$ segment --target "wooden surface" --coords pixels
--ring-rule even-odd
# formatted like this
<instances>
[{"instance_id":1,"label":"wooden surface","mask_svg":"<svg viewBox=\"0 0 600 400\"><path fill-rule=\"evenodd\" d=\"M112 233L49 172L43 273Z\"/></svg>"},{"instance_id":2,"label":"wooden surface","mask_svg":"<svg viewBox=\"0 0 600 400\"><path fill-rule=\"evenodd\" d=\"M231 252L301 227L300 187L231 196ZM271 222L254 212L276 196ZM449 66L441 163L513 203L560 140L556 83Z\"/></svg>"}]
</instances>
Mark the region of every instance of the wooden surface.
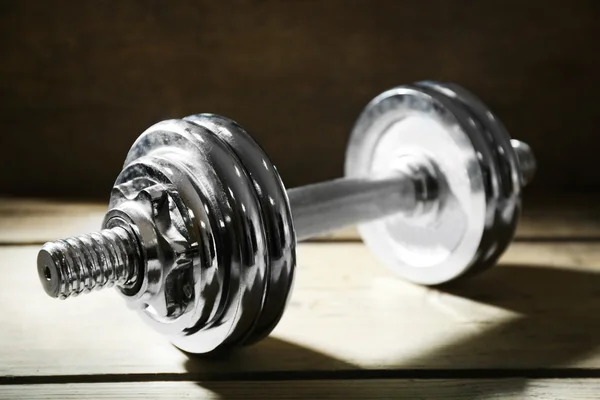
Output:
<instances>
[{"instance_id":1,"label":"wooden surface","mask_svg":"<svg viewBox=\"0 0 600 400\"><path fill-rule=\"evenodd\" d=\"M557 1L475 1L459 3L446 0L410 1L384 0L272 1L241 0L222 2L206 0L156 1L4 0L0 2L0 122L4 132L0 137L0 178L3 194L23 195L92 196L105 199L134 138L156 121L202 112L219 113L239 121L262 143L290 187L341 175L347 135L364 105L381 91L397 85L425 79L455 81L476 93L493 109L515 138L527 140L535 151L541 167L532 189L585 190L599 188L597 94L600 90L600 55L597 40L600 35L600 2L593 0Z\"/></svg>"},{"instance_id":2,"label":"wooden surface","mask_svg":"<svg viewBox=\"0 0 600 400\"><path fill-rule=\"evenodd\" d=\"M228 399L245 399L258 400L275 398L280 399L319 399L323 398L344 400L359 399L377 399L381 400L398 399L412 400L438 398L448 400L461 400L473 398L480 400L517 400L526 398L537 399L579 399L598 400L598 379L567 379L563 380L537 379L530 380L514 378L489 380L491 379L467 380L462 379L442 380L412 380L405 379L383 380L357 380L269 381L265 382L247 381L225 382L151 382L17 385L0 388L0 399L13 399L18 398L63 400L67 398L104 399L110 398L121 399L203 399L207 400Z\"/></svg>"},{"instance_id":3,"label":"wooden surface","mask_svg":"<svg viewBox=\"0 0 600 400\"><path fill-rule=\"evenodd\" d=\"M382 266L361 243L355 240L310 242L299 245L297 281L291 301L281 322L270 337L259 344L230 354L211 358L188 356L170 345L165 338L147 328L112 289L61 302L46 297L37 279L35 260L40 241L58 237L82 227L96 218L100 210L92 205L66 205L4 200L0 204L0 379L0 398L182 398L383 398L533 398L538 399L597 398L600 385L600 239L592 228L594 210L580 204L596 204L590 200L562 205L564 223L549 230L530 229L525 239L514 242L497 267L468 281L441 289L425 288L406 283ZM531 226L546 227L549 213L531 214ZM36 236L34 229L35 215L42 216L44 234ZM587 235L568 239L569 232L577 232L581 220ZM18 234L11 237L11 225Z\"/></svg>"}]
</instances>

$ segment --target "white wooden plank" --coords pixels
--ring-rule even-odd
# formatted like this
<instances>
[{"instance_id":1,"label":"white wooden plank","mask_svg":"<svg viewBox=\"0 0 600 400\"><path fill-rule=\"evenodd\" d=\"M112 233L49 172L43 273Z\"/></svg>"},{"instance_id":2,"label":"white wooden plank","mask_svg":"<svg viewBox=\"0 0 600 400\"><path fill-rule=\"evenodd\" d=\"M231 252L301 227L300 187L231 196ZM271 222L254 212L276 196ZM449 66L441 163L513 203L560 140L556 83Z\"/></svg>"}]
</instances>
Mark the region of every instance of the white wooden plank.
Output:
<instances>
[{"instance_id":1,"label":"white wooden plank","mask_svg":"<svg viewBox=\"0 0 600 400\"><path fill-rule=\"evenodd\" d=\"M514 379L450 380L416 380L400 379L378 380L333 380L289 381L181 382L143 382L51 384L21 385L0 386L0 399L55 399L62 400L68 398L102 399L142 399L147 400L192 398L208 400L227 399L345 399L442 399L446 400L476 398L480 400L545 399L597 399L600 386L600 379L536 379L532 380L512 378Z\"/></svg>"},{"instance_id":2,"label":"white wooden plank","mask_svg":"<svg viewBox=\"0 0 600 400\"><path fill-rule=\"evenodd\" d=\"M18 199L0 199L0 243L16 244L23 243L40 243L65 237L96 231L100 226L107 208L106 204L69 202L59 201Z\"/></svg>"},{"instance_id":3,"label":"white wooden plank","mask_svg":"<svg viewBox=\"0 0 600 400\"><path fill-rule=\"evenodd\" d=\"M170 345L165 338L146 327L115 292L110 290L63 301L48 298L40 287L35 268L37 246L0 247L0 358L0 376L146 373L193 373L200 377L257 372L355 369L536 368L600 368L600 322L600 246L593 244L514 244L504 258L502 265L448 292L420 287L404 282L380 265L363 245L358 243L314 243L300 245L298 277L294 293L285 315L272 336L259 344L236 352L229 357L207 360L187 356Z\"/></svg>"}]
</instances>

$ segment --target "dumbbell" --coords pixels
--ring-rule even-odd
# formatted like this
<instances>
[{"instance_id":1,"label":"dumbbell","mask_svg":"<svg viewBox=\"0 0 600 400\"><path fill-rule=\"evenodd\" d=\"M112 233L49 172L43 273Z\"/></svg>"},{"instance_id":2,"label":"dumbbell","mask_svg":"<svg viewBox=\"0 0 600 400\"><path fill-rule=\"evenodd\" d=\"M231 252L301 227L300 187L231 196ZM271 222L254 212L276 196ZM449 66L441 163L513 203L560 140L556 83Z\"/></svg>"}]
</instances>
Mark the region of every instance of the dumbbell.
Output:
<instances>
[{"instance_id":1,"label":"dumbbell","mask_svg":"<svg viewBox=\"0 0 600 400\"><path fill-rule=\"evenodd\" d=\"M131 307L154 328L168 336L174 345L190 353L204 353L253 343L268 335L281 318L291 289L296 261L296 241L358 223L362 238L378 258L408 280L424 285L438 285L478 272L494 264L513 237L520 211L520 190L533 176L536 162L528 145L511 139L502 124L479 99L461 87L447 83L421 82L388 90L373 99L362 112L351 133L346 155L345 178L286 190L276 169L260 147L239 124L218 115L202 114L157 123L145 131L134 143L111 192L109 207L100 232L44 244L38 255L38 274L46 293L53 297L63 298L115 285Z\"/></svg>"}]
</instances>

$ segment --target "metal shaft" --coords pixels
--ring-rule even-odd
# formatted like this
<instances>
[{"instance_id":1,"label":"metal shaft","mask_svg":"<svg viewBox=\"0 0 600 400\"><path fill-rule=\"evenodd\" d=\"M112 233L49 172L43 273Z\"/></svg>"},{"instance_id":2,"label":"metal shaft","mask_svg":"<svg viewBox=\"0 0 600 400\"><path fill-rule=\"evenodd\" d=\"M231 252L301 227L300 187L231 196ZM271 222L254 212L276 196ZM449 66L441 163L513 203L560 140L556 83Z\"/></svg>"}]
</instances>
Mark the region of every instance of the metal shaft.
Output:
<instances>
[{"instance_id":1,"label":"metal shaft","mask_svg":"<svg viewBox=\"0 0 600 400\"><path fill-rule=\"evenodd\" d=\"M373 220L398 213L410 214L414 213L424 198L437 195L435 185L431 177L413 175L419 168L407 168L409 172L399 172L393 176L356 179L342 178L309 185L288 190L297 240L301 240L335 231L343 227ZM523 184L527 184L534 174L536 166L531 149L523 142L511 139L511 144L517 156ZM427 181L434 184L427 187Z\"/></svg>"},{"instance_id":2,"label":"metal shaft","mask_svg":"<svg viewBox=\"0 0 600 400\"><path fill-rule=\"evenodd\" d=\"M288 190L289 197L297 239L302 240L319 235L332 232L343 227L376 219L397 213L410 213L416 208L418 191L414 180L402 172L397 175L379 178L347 179L343 178L309 185Z\"/></svg>"}]
</instances>

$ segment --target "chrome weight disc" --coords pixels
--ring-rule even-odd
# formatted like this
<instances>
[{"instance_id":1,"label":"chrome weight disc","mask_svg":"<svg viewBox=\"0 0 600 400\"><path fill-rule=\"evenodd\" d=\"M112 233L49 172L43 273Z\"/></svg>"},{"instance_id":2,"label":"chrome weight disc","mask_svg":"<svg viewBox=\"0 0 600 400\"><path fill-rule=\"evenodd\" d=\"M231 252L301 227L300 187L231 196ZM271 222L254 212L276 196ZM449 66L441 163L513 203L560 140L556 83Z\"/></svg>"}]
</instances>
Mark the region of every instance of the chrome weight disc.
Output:
<instances>
[{"instance_id":1,"label":"chrome weight disc","mask_svg":"<svg viewBox=\"0 0 600 400\"><path fill-rule=\"evenodd\" d=\"M295 264L295 241L292 219L286 192L278 173L262 150L239 125L223 117L201 114L178 120L163 121L149 128L136 141L128 154L123 170L117 179L111 200L112 211L107 215L106 226L119 218L132 218L134 226L149 226L148 230L139 232L142 247L146 248L147 271L138 293L125 297L131 307L138 310L143 319L158 331L166 334L174 345L188 352L203 353L253 342L267 335L279 321L291 289ZM152 193L157 193L162 197L154 199Z\"/></svg>"},{"instance_id":2,"label":"chrome weight disc","mask_svg":"<svg viewBox=\"0 0 600 400\"><path fill-rule=\"evenodd\" d=\"M433 165L433 176L437 187L437 195L431 202L431 206L411 216L395 215L360 225L359 230L365 242L383 262L407 279L422 284L433 285L445 283L492 264L507 246L513 236L520 209L519 198L521 187L521 177L516 156L505 130L482 104L466 91L432 82L424 82L413 85L394 88L378 96L366 107L354 127L346 154L346 177L371 176L405 168L408 162Z\"/></svg>"}]
</instances>

